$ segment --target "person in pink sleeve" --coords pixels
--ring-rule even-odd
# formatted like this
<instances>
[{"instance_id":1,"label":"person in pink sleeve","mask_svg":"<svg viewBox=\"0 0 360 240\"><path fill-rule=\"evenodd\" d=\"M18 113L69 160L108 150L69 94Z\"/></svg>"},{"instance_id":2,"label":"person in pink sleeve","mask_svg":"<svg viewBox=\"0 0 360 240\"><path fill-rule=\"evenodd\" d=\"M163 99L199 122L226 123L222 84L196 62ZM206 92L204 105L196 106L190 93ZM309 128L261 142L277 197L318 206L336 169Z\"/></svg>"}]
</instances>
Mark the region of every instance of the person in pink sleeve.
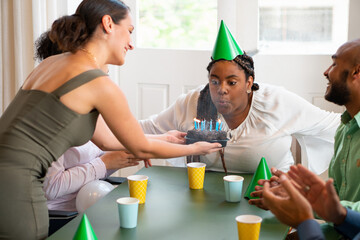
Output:
<instances>
[{"instance_id":1,"label":"person in pink sleeve","mask_svg":"<svg viewBox=\"0 0 360 240\"><path fill-rule=\"evenodd\" d=\"M82 186L92 181L100 179L105 179L117 170L121 168L129 167L138 165L141 159L137 159L131 154L125 151L118 151L104 152L93 143L90 141L84 145L71 148L64 153L58 160L53 162L45 178L43 190L44 189L46 198L48 199L47 204L49 210L73 211L77 211L76 208L75 202L77 194ZM145 166L151 166L151 163L147 160L145 160Z\"/></svg>"}]
</instances>

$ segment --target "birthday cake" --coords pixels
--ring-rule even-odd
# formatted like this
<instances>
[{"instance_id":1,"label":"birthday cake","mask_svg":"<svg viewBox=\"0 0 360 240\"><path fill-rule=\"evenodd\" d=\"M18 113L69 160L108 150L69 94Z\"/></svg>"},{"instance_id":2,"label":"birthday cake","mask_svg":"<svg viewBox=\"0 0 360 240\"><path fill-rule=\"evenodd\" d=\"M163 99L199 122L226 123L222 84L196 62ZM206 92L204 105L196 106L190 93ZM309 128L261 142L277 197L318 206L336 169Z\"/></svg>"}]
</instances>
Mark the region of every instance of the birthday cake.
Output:
<instances>
[{"instance_id":1,"label":"birthday cake","mask_svg":"<svg viewBox=\"0 0 360 240\"><path fill-rule=\"evenodd\" d=\"M217 142L222 144L222 147L225 147L228 140L227 135L228 134L224 131L219 131L211 130L213 131L205 130L193 129L188 131L186 137L185 137L187 145L188 144L194 143L200 141L213 142Z\"/></svg>"},{"instance_id":2,"label":"birthday cake","mask_svg":"<svg viewBox=\"0 0 360 240\"><path fill-rule=\"evenodd\" d=\"M189 130L186 137L192 139L196 139L199 141L207 141L222 140L226 140L227 138L227 133L224 131L216 131L202 130L198 130L192 129L194 130Z\"/></svg>"}]
</instances>

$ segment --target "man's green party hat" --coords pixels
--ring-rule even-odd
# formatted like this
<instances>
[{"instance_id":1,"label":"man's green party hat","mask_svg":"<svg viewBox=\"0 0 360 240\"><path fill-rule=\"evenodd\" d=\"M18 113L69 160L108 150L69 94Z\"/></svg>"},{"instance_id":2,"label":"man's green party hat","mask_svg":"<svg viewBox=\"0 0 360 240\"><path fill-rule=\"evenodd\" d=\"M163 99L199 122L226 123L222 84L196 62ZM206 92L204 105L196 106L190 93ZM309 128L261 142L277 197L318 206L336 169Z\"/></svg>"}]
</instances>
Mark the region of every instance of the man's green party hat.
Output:
<instances>
[{"instance_id":1,"label":"man's green party hat","mask_svg":"<svg viewBox=\"0 0 360 240\"><path fill-rule=\"evenodd\" d=\"M220 26L215 45L213 51L212 56L213 60L223 59L228 60L232 60L238 55L242 55L244 54L229 30L223 21L222 19L221 22Z\"/></svg>"},{"instance_id":2,"label":"man's green party hat","mask_svg":"<svg viewBox=\"0 0 360 240\"><path fill-rule=\"evenodd\" d=\"M87 214L84 214L77 230L73 239L74 240L97 240L97 236L96 236L88 219L86 215Z\"/></svg>"},{"instance_id":3,"label":"man's green party hat","mask_svg":"<svg viewBox=\"0 0 360 240\"><path fill-rule=\"evenodd\" d=\"M252 179L248 187L244 196L244 197L250 199L254 199L258 197L251 197L250 194L251 192L255 191L255 186L259 184L257 184L258 180L263 179L269 180L272 177L271 172L268 166L264 157L263 157L259 163L259 164L255 173L254 174Z\"/></svg>"}]
</instances>

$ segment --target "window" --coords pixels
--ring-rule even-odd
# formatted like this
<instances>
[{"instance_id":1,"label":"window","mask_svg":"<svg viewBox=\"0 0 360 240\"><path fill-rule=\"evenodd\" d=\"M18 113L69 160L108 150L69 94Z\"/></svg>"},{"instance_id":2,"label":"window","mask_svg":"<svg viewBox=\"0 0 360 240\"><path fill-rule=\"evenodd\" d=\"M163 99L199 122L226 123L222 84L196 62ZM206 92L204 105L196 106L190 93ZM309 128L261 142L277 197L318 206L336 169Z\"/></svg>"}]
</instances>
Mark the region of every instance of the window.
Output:
<instances>
[{"instance_id":1,"label":"window","mask_svg":"<svg viewBox=\"0 0 360 240\"><path fill-rule=\"evenodd\" d=\"M145 48L160 48L183 49L187 49L208 50L212 49L217 33L217 0L139 0L139 14L137 38L137 46Z\"/></svg>"},{"instance_id":2,"label":"window","mask_svg":"<svg viewBox=\"0 0 360 240\"><path fill-rule=\"evenodd\" d=\"M259 49L263 51L270 50L280 51L280 49L293 52L297 50L313 53L329 52L333 52L339 45L347 40L348 12L348 0L281 0L259 0Z\"/></svg>"},{"instance_id":3,"label":"window","mask_svg":"<svg viewBox=\"0 0 360 240\"><path fill-rule=\"evenodd\" d=\"M260 9L260 41L280 41L284 42L299 41L303 41L307 42L312 41L331 41L332 37L332 20L333 16L331 7L284 7L278 8L264 7Z\"/></svg>"}]
</instances>

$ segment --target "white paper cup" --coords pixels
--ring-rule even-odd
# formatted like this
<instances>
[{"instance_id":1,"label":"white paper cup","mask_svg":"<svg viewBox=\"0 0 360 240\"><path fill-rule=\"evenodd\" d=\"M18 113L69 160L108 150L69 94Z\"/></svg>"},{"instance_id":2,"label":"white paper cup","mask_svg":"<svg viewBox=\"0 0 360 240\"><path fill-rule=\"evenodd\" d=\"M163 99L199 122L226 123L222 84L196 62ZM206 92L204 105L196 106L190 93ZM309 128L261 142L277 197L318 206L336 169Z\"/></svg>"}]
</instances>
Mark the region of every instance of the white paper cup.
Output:
<instances>
[{"instance_id":1,"label":"white paper cup","mask_svg":"<svg viewBox=\"0 0 360 240\"><path fill-rule=\"evenodd\" d=\"M226 201L231 202L240 202L242 193L243 183L244 178L242 176L234 175L223 176L225 191L225 195Z\"/></svg>"},{"instance_id":2,"label":"white paper cup","mask_svg":"<svg viewBox=\"0 0 360 240\"><path fill-rule=\"evenodd\" d=\"M134 228L137 226L137 222L138 210L139 200L136 198L128 197L125 197L117 199L118 209L120 223L120 227L125 228Z\"/></svg>"}]
</instances>

